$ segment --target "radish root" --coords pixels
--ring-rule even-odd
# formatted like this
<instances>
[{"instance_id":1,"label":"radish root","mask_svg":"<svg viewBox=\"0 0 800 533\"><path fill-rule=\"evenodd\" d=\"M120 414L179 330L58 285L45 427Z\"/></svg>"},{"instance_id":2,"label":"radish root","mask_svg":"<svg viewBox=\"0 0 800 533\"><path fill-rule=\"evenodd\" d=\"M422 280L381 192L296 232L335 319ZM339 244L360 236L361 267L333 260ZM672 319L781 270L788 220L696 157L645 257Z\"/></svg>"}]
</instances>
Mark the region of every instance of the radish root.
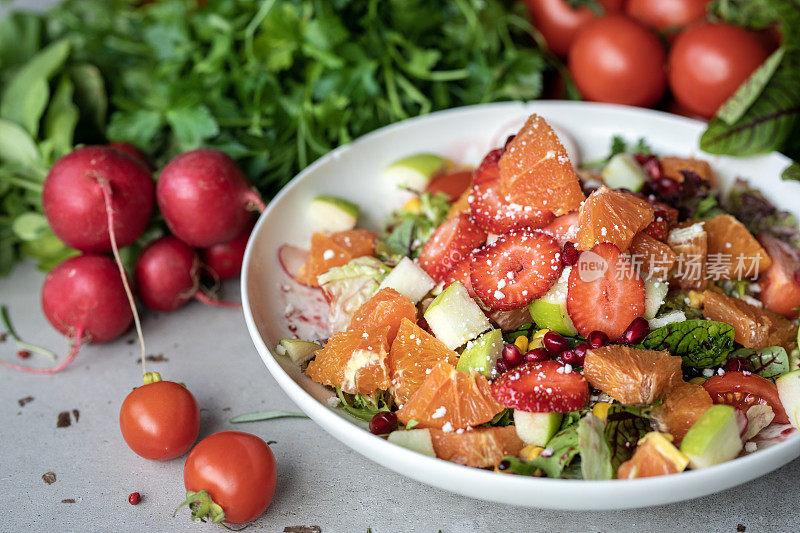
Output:
<instances>
[{"instance_id":1,"label":"radish root","mask_svg":"<svg viewBox=\"0 0 800 533\"><path fill-rule=\"evenodd\" d=\"M69 354L62 363L52 368L33 368L6 362L0 361L1 365L20 371L36 374L51 374L58 373L69 365L75 358L82 344L84 330L81 326L76 332L72 347Z\"/></svg>"},{"instance_id":2,"label":"radish root","mask_svg":"<svg viewBox=\"0 0 800 533\"><path fill-rule=\"evenodd\" d=\"M236 302L227 302L216 299L209 296L202 291L198 291L194 296L194 298L205 305L221 307L230 308L236 308L240 309L242 307L240 303Z\"/></svg>"},{"instance_id":3,"label":"radish root","mask_svg":"<svg viewBox=\"0 0 800 533\"><path fill-rule=\"evenodd\" d=\"M267 206L263 200L259 193L252 189L247 192L245 197L248 201L247 207L251 209L256 210L260 213L263 213Z\"/></svg>"}]
</instances>

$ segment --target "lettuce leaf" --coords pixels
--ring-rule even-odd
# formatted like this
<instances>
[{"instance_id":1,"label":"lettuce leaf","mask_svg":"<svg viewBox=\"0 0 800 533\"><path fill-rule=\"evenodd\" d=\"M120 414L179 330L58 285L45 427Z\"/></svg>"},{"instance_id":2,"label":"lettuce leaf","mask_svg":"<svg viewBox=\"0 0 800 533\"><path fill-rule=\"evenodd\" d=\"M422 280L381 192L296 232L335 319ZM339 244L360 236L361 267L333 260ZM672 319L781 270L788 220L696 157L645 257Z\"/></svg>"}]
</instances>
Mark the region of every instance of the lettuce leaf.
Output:
<instances>
[{"instance_id":1,"label":"lettuce leaf","mask_svg":"<svg viewBox=\"0 0 800 533\"><path fill-rule=\"evenodd\" d=\"M734 346L734 328L728 324L714 321L697 319L669 324L653 331L642 341L641 346L648 349L668 350L671 354L681 356L685 365L697 368L707 368L716 366L725 361Z\"/></svg>"},{"instance_id":2,"label":"lettuce leaf","mask_svg":"<svg viewBox=\"0 0 800 533\"><path fill-rule=\"evenodd\" d=\"M613 473L611 459L611 452L605 436L605 421L589 413L578 421L577 429L578 445L581 459L580 466L583 479L592 480L613 479Z\"/></svg>"},{"instance_id":3,"label":"lettuce leaf","mask_svg":"<svg viewBox=\"0 0 800 533\"><path fill-rule=\"evenodd\" d=\"M579 449L578 438L578 423L576 419L568 425L551 438L548 442L545 451L538 457L528 463L537 468L541 468L549 478L562 478L565 469L578 453ZM574 420L574 418L566 414L565 419Z\"/></svg>"},{"instance_id":4,"label":"lettuce leaf","mask_svg":"<svg viewBox=\"0 0 800 533\"><path fill-rule=\"evenodd\" d=\"M730 356L744 358L749 361L753 372L765 378L773 380L790 371L790 363L788 355L784 347L774 346L756 350L756 349L743 348L735 351Z\"/></svg>"},{"instance_id":5,"label":"lettuce leaf","mask_svg":"<svg viewBox=\"0 0 800 533\"><path fill-rule=\"evenodd\" d=\"M604 434L610 450L610 463L615 474L621 464L631 458L640 439L651 430L651 424L649 420L636 415L628 410L623 406L616 404L611 406L607 416Z\"/></svg>"}]
</instances>

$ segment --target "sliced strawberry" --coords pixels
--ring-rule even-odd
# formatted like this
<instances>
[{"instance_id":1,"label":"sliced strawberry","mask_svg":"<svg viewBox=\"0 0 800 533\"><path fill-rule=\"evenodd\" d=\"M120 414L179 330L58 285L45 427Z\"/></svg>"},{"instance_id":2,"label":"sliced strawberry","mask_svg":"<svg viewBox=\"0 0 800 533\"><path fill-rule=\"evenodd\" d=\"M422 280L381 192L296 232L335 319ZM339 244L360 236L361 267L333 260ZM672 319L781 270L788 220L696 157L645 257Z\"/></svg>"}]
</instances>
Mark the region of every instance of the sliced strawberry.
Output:
<instances>
[{"instance_id":1,"label":"sliced strawberry","mask_svg":"<svg viewBox=\"0 0 800 533\"><path fill-rule=\"evenodd\" d=\"M654 199L654 197L645 195L636 195L647 201L654 208L654 220L662 219L667 221L671 227L678 222L679 211L676 208Z\"/></svg>"},{"instance_id":2,"label":"sliced strawberry","mask_svg":"<svg viewBox=\"0 0 800 533\"><path fill-rule=\"evenodd\" d=\"M424 247L418 261L420 266L432 277L437 281L441 281L446 273L451 270L454 266L470 255L473 250L483 244L486 240L488 234L473 223L468 216L462 214L447 221L438 228Z\"/></svg>"},{"instance_id":3,"label":"sliced strawberry","mask_svg":"<svg viewBox=\"0 0 800 533\"><path fill-rule=\"evenodd\" d=\"M771 266L759 275L758 281L761 291L759 296L765 308L789 318L794 318L798 316L797 310L800 305L800 282L798 278L800 270L800 252L787 243L767 234L762 234L758 236L759 243L764 247L772 262Z\"/></svg>"},{"instance_id":4,"label":"sliced strawberry","mask_svg":"<svg viewBox=\"0 0 800 533\"><path fill-rule=\"evenodd\" d=\"M664 242L666 241L669 233L669 225L666 219L661 218L657 218L644 229L643 231L655 239Z\"/></svg>"},{"instance_id":5,"label":"sliced strawberry","mask_svg":"<svg viewBox=\"0 0 800 533\"><path fill-rule=\"evenodd\" d=\"M470 276L470 266L472 255L470 255L453 267L443 278L445 288L458 280L464 286L471 297L477 297L472 286Z\"/></svg>"},{"instance_id":6,"label":"sliced strawberry","mask_svg":"<svg viewBox=\"0 0 800 533\"><path fill-rule=\"evenodd\" d=\"M635 318L643 316L645 309L645 286L641 278L629 261L622 257L618 248L611 243L601 243L593 247L591 251L583 252L578 262L570 273L568 284L567 311L579 333L585 337L593 331L601 331L613 340L618 339Z\"/></svg>"},{"instance_id":7,"label":"sliced strawberry","mask_svg":"<svg viewBox=\"0 0 800 533\"><path fill-rule=\"evenodd\" d=\"M541 232L524 229L510 231L498 237L498 239L475 253L470 264L470 277L473 289L486 306L493 310L509 310L518 308L543 295L559 278L562 268L560 257L561 247L554 238Z\"/></svg>"},{"instance_id":8,"label":"sliced strawberry","mask_svg":"<svg viewBox=\"0 0 800 533\"><path fill-rule=\"evenodd\" d=\"M470 215L477 225L488 232L500 234L517 227L541 228L551 222L556 217L550 212L510 202L503 198L500 191L499 169L496 162L492 163L488 155L476 171L468 201L470 208Z\"/></svg>"},{"instance_id":9,"label":"sliced strawberry","mask_svg":"<svg viewBox=\"0 0 800 533\"><path fill-rule=\"evenodd\" d=\"M577 236L577 223L579 215L579 210L574 212L557 217L550 223L541 230L546 233L552 236L563 246L567 241L574 242Z\"/></svg>"},{"instance_id":10,"label":"sliced strawberry","mask_svg":"<svg viewBox=\"0 0 800 533\"><path fill-rule=\"evenodd\" d=\"M492 174L481 173L479 176L477 171L483 171L491 167L497 168L499 160L505 151L505 148L497 148L488 152L476 170L476 176L474 177L474 181L480 181L486 177L490 177L491 179ZM498 174L497 175L499 178L499 170L497 170Z\"/></svg>"},{"instance_id":11,"label":"sliced strawberry","mask_svg":"<svg viewBox=\"0 0 800 533\"><path fill-rule=\"evenodd\" d=\"M580 410L587 406L589 398L589 389L587 381L580 373L556 361L551 360L540 363L525 363L504 374L492 383L492 394L496 400L509 408L530 412L553 412L564 413Z\"/></svg>"}]
</instances>

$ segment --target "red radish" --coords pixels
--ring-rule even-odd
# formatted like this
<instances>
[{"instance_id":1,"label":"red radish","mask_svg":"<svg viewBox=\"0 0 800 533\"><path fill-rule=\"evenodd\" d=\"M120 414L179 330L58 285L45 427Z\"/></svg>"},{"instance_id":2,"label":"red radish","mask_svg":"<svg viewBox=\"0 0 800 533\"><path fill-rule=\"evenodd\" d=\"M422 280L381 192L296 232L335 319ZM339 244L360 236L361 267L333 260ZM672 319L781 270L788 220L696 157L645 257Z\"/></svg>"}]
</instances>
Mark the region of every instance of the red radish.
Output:
<instances>
[{"instance_id":1,"label":"red radish","mask_svg":"<svg viewBox=\"0 0 800 533\"><path fill-rule=\"evenodd\" d=\"M167 224L174 235L191 246L203 248L231 241L243 232L250 220L252 210L263 211L266 205L233 160L221 151L210 149L197 149L180 155L171 160L162 171L156 186L156 197L159 208Z\"/></svg>"},{"instance_id":2,"label":"red radish","mask_svg":"<svg viewBox=\"0 0 800 533\"><path fill-rule=\"evenodd\" d=\"M485 305L494 310L510 310L522 307L546 293L558 279L562 269L560 256L562 248L553 237L537 231L513 230L500 236L497 240L478 251L473 255L470 266L470 275L472 288Z\"/></svg>"},{"instance_id":3,"label":"red radish","mask_svg":"<svg viewBox=\"0 0 800 533\"><path fill-rule=\"evenodd\" d=\"M283 244L278 251L278 258L281 266L286 274L299 283L304 283L303 279L300 273L302 267L307 263L309 255L309 251L293 245L287 244Z\"/></svg>"},{"instance_id":4,"label":"red radish","mask_svg":"<svg viewBox=\"0 0 800 533\"><path fill-rule=\"evenodd\" d=\"M235 238L230 242L214 245L201 251L202 259L203 263L221 280L226 280L240 276L246 246L253 228L253 223L251 222L240 235Z\"/></svg>"},{"instance_id":5,"label":"red radish","mask_svg":"<svg viewBox=\"0 0 800 533\"><path fill-rule=\"evenodd\" d=\"M110 148L126 154L141 163L148 171L152 172L153 168L148 159L137 147L130 143L124 142L113 142L106 145Z\"/></svg>"},{"instance_id":6,"label":"red radish","mask_svg":"<svg viewBox=\"0 0 800 533\"><path fill-rule=\"evenodd\" d=\"M474 249L486 241L487 234L473 223L466 215L461 214L440 225L425 245L418 260L419 265L433 278L437 281L443 280L445 275L456 265L471 254Z\"/></svg>"},{"instance_id":7,"label":"red radish","mask_svg":"<svg viewBox=\"0 0 800 533\"><path fill-rule=\"evenodd\" d=\"M104 199L103 184L108 186L115 221L113 227L118 247L123 247L133 242L144 230L153 211L154 203L154 185L151 175L137 162L130 157L111 148L99 146L90 146L77 149L58 160L50 170L43 187L42 202L45 215L55 234L68 245L85 252L106 252L112 249L109 233L107 211Z\"/></svg>"},{"instance_id":8,"label":"red radish","mask_svg":"<svg viewBox=\"0 0 800 533\"><path fill-rule=\"evenodd\" d=\"M46 277L42 288L41 299L44 314L53 327L73 341L73 346L67 358L56 367L47 369L32 368L1 362L5 366L32 373L50 374L62 370L74 360L82 342L99 343L110 341L125 332L134 318L115 262L105 256L96 254L86 254L65 260L50 271Z\"/></svg>"},{"instance_id":9,"label":"red radish","mask_svg":"<svg viewBox=\"0 0 800 533\"><path fill-rule=\"evenodd\" d=\"M199 273L202 266L198 254L189 246L173 236L165 236L149 244L138 258L135 267L135 276L137 292L143 302L147 307L156 311L172 311L184 305L193 298L206 304L230 307L239 307L239 304L218 301L207 296L200 290Z\"/></svg>"}]
</instances>

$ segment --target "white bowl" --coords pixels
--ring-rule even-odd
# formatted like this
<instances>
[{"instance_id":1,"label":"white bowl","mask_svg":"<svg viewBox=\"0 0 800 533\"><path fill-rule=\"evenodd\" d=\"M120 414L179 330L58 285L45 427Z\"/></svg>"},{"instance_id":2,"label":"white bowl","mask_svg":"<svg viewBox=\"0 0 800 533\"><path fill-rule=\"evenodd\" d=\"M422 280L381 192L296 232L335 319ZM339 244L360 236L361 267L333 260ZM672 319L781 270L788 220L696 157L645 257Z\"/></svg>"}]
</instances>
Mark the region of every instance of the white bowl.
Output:
<instances>
[{"instance_id":1,"label":"white bowl","mask_svg":"<svg viewBox=\"0 0 800 533\"><path fill-rule=\"evenodd\" d=\"M306 378L289 359L271 353L280 339L293 337L285 314L298 313L298 305L310 297L320 303L315 291L294 286L287 292L287 277L278 262L277 251L284 242L306 247L311 233L306 216L308 203L316 194L333 194L350 199L363 207L360 225L376 230L398 199L378 180L382 167L403 156L424 151L445 155L456 161L476 163L487 150L502 144L507 134L515 131L532 111L540 114L573 139L584 160L606 156L612 136L619 134L631 143L643 136L657 153L701 157L711 161L723 189L739 176L747 178L780 207L800 215L797 202L798 184L779 180L779 173L790 161L778 154L742 159L711 157L698 151L698 139L704 128L702 123L666 113L630 107L576 102L533 102L492 104L449 110L406 121L378 130L328 154L300 173L279 193L261 216L247 245L242 276L242 298L247 325L254 343L267 368L293 401L326 431L367 458L424 483L475 498L523 506L575 510L609 510L670 503L695 498L732 487L765 474L800 456L800 435L796 432L781 442L754 453L714 467L667 476L634 480L582 481L513 476L463 466L418 454L370 434L361 423L325 403L332 392ZM312 312L310 322L298 331L301 337L318 332Z\"/></svg>"}]
</instances>

